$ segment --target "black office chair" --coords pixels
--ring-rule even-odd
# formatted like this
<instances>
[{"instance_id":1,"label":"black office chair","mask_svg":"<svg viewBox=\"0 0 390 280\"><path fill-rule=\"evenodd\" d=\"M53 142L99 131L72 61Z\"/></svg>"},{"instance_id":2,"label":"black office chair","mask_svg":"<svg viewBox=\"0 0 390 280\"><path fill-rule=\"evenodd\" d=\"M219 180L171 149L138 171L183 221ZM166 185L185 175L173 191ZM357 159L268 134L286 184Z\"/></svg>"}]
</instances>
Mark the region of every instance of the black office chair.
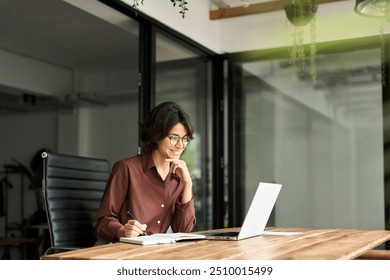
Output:
<instances>
[{"instance_id":1,"label":"black office chair","mask_svg":"<svg viewBox=\"0 0 390 280\"><path fill-rule=\"evenodd\" d=\"M51 247L44 254L41 258L48 254L78 249L93 246L97 239L92 228L92 221L100 205L101 198L103 194L110 171L110 165L108 160L44 152L42 155L43 161L43 173L42 188L46 210L51 242Z\"/></svg>"}]
</instances>

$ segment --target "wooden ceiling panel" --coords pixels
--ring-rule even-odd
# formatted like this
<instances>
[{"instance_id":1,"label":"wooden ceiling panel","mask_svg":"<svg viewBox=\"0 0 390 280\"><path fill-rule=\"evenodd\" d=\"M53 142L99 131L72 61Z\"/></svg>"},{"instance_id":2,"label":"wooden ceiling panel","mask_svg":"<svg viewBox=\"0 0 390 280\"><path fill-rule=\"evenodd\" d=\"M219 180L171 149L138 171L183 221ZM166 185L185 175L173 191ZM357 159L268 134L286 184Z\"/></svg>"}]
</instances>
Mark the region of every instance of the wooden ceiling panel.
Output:
<instances>
[{"instance_id":1,"label":"wooden ceiling panel","mask_svg":"<svg viewBox=\"0 0 390 280\"><path fill-rule=\"evenodd\" d=\"M256 14L276 11L283 10L285 6L294 0L277 0L259 1L249 0L245 1L237 0L214 0L213 2L214 6L221 8L210 10L209 16L211 20L215 20L233 17L243 16ZM316 0L317 4L329 3L334 2L345 1L347 0ZM244 5L248 3L250 4L248 6Z\"/></svg>"}]
</instances>

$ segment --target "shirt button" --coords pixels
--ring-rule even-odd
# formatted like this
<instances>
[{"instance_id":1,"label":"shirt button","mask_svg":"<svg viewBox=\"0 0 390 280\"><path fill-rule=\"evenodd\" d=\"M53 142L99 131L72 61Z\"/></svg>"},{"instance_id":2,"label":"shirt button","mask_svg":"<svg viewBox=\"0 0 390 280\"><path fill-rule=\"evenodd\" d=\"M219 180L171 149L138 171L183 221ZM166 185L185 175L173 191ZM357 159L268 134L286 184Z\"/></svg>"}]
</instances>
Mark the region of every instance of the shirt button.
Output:
<instances>
[{"instance_id":1,"label":"shirt button","mask_svg":"<svg viewBox=\"0 0 390 280\"><path fill-rule=\"evenodd\" d=\"M161 204L162 209L165 205L163 204Z\"/></svg>"},{"instance_id":2,"label":"shirt button","mask_svg":"<svg viewBox=\"0 0 390 280\"><path fill-rule=\"evenodd\" d=\"M160 220L158 220L157 223L160 224Z\"/></svg>"}]
</instances>

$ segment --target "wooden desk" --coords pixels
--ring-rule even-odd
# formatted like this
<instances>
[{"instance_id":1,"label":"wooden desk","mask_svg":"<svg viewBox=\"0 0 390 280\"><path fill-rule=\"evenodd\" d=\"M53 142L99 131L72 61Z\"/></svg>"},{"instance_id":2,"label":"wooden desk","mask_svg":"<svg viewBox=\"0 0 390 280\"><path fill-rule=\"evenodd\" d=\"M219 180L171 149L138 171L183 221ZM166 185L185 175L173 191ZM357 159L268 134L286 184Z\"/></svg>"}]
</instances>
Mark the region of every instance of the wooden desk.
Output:
<instances>
[{"instance_id":1,"label":"wooden desk","mask_svg":"<svg viewBox=\"0 0 390 280\"><path fill-rule=\"evenodd\" d=\"M223 241L209 240L187 241L171 244L143 246L118 242L110 244L57 254L47 255L44 259L80 259L93 260L100 259L107 260L111 259L118 260L124 259L129 260L172 260L176 259L185 260L195 259L206 260L222 260L233 259L237 260L262 259L269 260L273 259L286 260L291 259L306 260L331 260L354 259L385 242L390 240L390 231L378 230L369 231L348 229L313 229L291 228L268 228L267 231L294 231L303 232L303 234L282 236L274 235L263 235L238 241ZM229 230L239 230L235 228Z\"/></svg>"}]
</instances>

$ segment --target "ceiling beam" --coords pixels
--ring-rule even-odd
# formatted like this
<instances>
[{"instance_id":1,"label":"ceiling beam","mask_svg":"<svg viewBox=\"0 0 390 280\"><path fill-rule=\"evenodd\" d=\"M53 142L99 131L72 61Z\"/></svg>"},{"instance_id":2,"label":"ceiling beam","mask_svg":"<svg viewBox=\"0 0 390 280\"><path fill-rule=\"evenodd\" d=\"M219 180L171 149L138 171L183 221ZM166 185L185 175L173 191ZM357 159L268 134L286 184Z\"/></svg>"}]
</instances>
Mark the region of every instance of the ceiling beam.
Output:
<instances>
[{"instance_id":1,"label":"ceiling beam","mask_svg":"<svg viewBox=\"0 0 390 280\"><path fill-rule=\"evenodd\" d=\"M213 10L209 11L209 17L211 20L215 20L227 18L263 13L276 11L283 10L286 5L292 2L292 0L278 0L276 1L272 1L254 4L250 4L248 7L239 6L241 7L232 7ZM334 2L345 1L347 0L316 0L317 4L329 3Z\"/></svg>"}]
</instances>

